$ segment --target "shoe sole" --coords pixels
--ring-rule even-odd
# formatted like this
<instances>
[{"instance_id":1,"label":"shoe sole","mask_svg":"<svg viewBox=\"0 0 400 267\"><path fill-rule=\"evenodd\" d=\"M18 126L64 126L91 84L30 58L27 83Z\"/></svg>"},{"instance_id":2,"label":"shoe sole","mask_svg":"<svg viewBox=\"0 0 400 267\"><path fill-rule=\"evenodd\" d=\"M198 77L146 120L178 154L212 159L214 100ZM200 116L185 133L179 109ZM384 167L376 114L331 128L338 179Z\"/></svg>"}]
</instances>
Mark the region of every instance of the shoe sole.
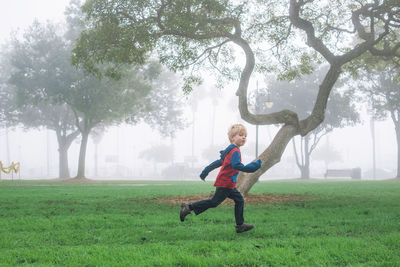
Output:
<instances>
[{"instance_id":1,"label":"shoe sole","mask_svg":"<svg viewBox=\"0 0 400 267\"><path fill-rule=\"evenodd\" d=\"M253 225L253 227L239 231L235 231L238 233L242 233L253 229L254 227Z\"/></svg>"}]
</instances>

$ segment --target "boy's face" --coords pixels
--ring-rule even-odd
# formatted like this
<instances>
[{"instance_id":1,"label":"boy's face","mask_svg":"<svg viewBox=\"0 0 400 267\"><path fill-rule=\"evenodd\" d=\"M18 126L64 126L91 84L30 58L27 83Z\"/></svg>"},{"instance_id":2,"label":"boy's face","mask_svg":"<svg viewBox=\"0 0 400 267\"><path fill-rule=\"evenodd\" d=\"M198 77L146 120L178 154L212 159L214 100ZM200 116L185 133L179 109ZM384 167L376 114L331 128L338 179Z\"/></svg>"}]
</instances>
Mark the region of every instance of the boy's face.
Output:
<instances>
[{"instance_id":1,"label":"boy's face","mask_svg":"<svg viewBox=\"0 0 400 267\"><path fill-rule=\"evenodd\" d=\"M232 140L232 144L233 144L239 147L244 145L246 141L247 135L247 133L243 132L239 132L239 133L233 136Z\"/></svg>"}]
</instances>

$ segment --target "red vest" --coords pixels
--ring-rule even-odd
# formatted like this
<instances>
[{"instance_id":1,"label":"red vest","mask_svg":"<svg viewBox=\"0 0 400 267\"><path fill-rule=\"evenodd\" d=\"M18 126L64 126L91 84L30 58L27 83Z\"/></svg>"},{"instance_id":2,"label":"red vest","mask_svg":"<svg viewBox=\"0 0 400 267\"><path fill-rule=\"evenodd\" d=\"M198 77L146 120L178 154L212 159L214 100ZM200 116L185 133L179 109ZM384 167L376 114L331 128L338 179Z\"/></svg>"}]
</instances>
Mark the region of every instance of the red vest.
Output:
<instances>
[{"instance_id":1,"label":"red vest","mask_svg":"<svg viewBox=\"0 0 400 267\"><path fill-rule=\"evenodd\" d=\"M219 172L216 180L214 184L215 187L223 187L232 189L236 186L236 182L233 182L232 177L237 176L239 172L239 171L232 168L231 164L231 160L233 153L238 152L240 156L240 150L236 147L234 147L225 157L221 168Z\"/></svg>"}]
</instances>

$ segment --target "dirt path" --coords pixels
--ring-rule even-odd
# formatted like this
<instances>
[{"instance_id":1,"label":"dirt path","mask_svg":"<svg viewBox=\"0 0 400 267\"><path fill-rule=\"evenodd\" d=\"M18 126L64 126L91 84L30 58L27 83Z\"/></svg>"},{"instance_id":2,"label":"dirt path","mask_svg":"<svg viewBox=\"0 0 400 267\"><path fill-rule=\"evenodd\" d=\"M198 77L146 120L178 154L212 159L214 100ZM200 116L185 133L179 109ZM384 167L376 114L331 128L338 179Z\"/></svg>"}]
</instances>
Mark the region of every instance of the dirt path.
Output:
<instances>
[{"instance_id":1,"label":"dirt path","mask_svg":"<svg viewBox=\"0 0 400 267\"><path fill-rule=\"evenodd\" d=\"M302 195L282 194L249 194L245 199L246 204L250 204L254 205L263 204L286 203L299 202L304 200L311 199L309 197L301 196ZM212 197L212 195L194 195L190 196L179 196L163 198L160 198L157 200L163 203L168 203L176 205L184 202L191 203L205 199L208 199ZM228 205L230 206L235 204L231 199L227 199L220 205Z\"/></svg>"}]
</instances>

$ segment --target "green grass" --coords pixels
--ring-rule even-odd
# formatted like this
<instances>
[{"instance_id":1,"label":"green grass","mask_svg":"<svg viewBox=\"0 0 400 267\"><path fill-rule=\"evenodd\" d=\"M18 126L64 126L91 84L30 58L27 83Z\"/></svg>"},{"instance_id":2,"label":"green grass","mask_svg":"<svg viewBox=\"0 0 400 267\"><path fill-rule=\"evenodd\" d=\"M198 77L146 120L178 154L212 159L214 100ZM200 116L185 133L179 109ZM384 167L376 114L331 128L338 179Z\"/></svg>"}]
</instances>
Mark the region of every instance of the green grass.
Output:
<instances>
[{"instance_id":1,"label":"green grass","mask_svg":"<svg viewBox=\"0 0 400 267\"><path fill-rule=\"evenodd\" d=\"M293 203L275 204L247 205L245 209L246 221L255 225L255 230L241 234L235 234L233 206L222 206L210 210L199 216L189 215L184 223L179 222L179 207L157 201L161 197L198 194L208 194L213 188L211 182L144 181L128 182L124 181L81 184L66 184L59 181L1 181L0 186L0 266L53 266L57 265L74 266L283 266L400 266L400 182L380 182L348 181L339 182L309 181L267 182L257 183L251 193L271 193L305 195L307 200ZM130 186L135 183L141 186Z\"/></svg>"}]
</instances>

